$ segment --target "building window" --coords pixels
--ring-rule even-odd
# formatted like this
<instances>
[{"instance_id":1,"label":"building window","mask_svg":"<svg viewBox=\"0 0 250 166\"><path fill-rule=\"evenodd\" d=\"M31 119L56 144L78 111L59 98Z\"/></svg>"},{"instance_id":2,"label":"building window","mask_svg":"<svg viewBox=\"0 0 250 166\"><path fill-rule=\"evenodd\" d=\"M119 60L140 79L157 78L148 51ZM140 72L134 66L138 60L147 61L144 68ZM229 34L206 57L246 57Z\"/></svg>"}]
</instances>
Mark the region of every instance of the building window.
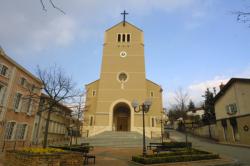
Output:
<instances>
[{"instance_id":1,"label":"building window","mask_svg":"<svg viewBox=\"0 0 250 166\"><path fill-rule=\"evenodd\" d=\"M127 42L130 42L130 34L127 34Z\"/></svg>"},{"instance_id":2,"label":"building window","mask_svg":"<svg viewBox=\"0 0 250 166\"><path fill-rule=\"evenodd\" d=\"M90 116L90 126L93 126L94 122L94 117L92 116Z\"/></svg>"},{"instance_id":3,"label":"building window","mask_svg":"<svg viewBox=\"0 0 250 166\"><path fill-rule=\"evenodd\" d=\"M4 138L9 140L13 138L12 137L14 129L16 122L8 122L5 129L5 134Z\"/></svg>"},{"instance_id":4,"label":"building window","mask_svg":"<svg viewBox=\"0 0 250 166\"><path fill-rule=\"evenodd\" d=\"M121 42L121 34L118 34L117 41L120 42Z\"/></svg>"},{"instance_id":5,"label":"building window","mask_svg":"<svg viewBox=\"0 0 250 166\"><path fill-rule=\"evenodd\" d=\"M30 115L31 115L33 107L33 101L34 100L30 99L28 101L27 114Z\"/></svg>"},{"instance_id":6,"label":"building window","mask_svg":"<svg viewBox=\"0 0 250 166\"><path fill-rule=\"evenodd\" d=\"M18 93L17 92L14 98L14 110L15 112L19 112L20 105L21 101L20 103L22 96L22 94Z\"/></svg>"},{"instance_id":7,"label":"building window","mask_svg":"<svg viewBox=\"0 0 250 166\"><path fill-rule=\"evenodd\" d=\"M228 115L233 115L237 113L237 107L235 103L234 104L230 104L226 106L226 111Z\"/></svg>"},{"instance_id":8,"label":"building window","mask_svg":"<svg viewBox=\"0 0 250 166\"><path fill-rule=\"evenodd\" d=\"M150 93L150 97L154 97L154 92L152 90Z\"/></svg>"},{"instance_id":9,"label":"building window","mask_svg":"<svg viewBox=\"0 0 250 166\"><path fill-rule=\"evenodd\" d=\"M154 127L155 127L155 118L151 118L151 126Z\"/></svg>"},{"instance_id":10,"label":"building window","mask_svg":"<svg viewBox=\"0 0 250 166\"><path fill-rule=\"evenodd\" d=\"M6 65L1 65L0 63L0 74L7 77L8 73L8 67L4 66Z\"/></svg>"},{"instance_id":11,"label":"building window","mask_svg":"<svg viewBox=\"0 0 250 166\"><path fill-rule=\"evenodd\" d=\"M7 90L6 86L5 86L1 84L0 85L0 104L3 105L5 97L6 90Z\"/></svg>"},{"instance_id":12,"label":"building window","mask_svg":"<svg viewBox=\"0 0 250 166\"><path fill-rule=\"evenodd\" d=\"M93 89L92 94L93 97L96 96L96 90L94 90Z\"/></svg>"},{"instance_id":13,"label":"building window","mask_svg":"<svg viewBox=\"0 0 250 166\"><path fill-rule=\"evenodd\" d=\"M124 33L122 36L122 42L125 42L126 40L126 35Z\"/></svg>"},{"instance_id":14,"label":"building window","mask_svg":"<svg viewBox=\"0 0 250 166\"><path fill-rule=\"evenodd\" d=\"M20 80L20 85L25 86L26 82L26 79L23 77L21 77Z\"/></svg>"},{"instance_id":15,"label":"building window","mask_svg":"<svg viewBox=\"0 0 250 166\"><path fill-rule=\"evenodd\" d=\"M26 130L27 126L27 124L17 124L16 130L15 134L16 132L15 137L15 139L21 140L25 139Z\"/></svg>"}]
</instances>

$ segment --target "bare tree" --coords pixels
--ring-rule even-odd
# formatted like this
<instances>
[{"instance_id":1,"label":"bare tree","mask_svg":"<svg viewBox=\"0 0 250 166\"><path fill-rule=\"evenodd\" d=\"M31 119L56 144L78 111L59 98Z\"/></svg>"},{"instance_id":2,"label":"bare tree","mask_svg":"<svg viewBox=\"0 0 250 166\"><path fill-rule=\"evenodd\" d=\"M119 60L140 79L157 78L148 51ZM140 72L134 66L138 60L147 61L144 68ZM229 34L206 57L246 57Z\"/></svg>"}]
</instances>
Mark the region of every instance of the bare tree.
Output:
<instances>
[{"instance_id":1,"label":"bare tree","mask_svg":"<svg viewBox=\"0 0 250 166\"><path fill-rule=\"evenodd\" d=\"M45 131L43 144L43 148L46 148L47 146L48 133L50 117L52 112L54 111L54 107L55 107L62 102L65 102L78 95L78 93L75 89L75 87L71 78L64 73L63 70L55 65L55 66L51 67L47 69L40 69L40 67L37 68L37 74L43 85L43 90L48 96L48 100L45 107L44 107L43 111L47 111L47 117L45 127Z\"/></svg>"},{"instance_id":2,"label":"bare tree","mask_svg":"<svg viewBox=\"0 0 250 166\"><path fill-rule=\"evenodd\" d=\"M50 5L55 9L56 9L61 12L61 13L66 14L62 9L55 5L56 4L52 1L54 0L47 0ZM41 6L42 4L42 9L45 11L47 11L47 8L46 8L44 0L40 0Z\"/></svg>"},{"instance_id":3,"label":"bare tree","mask_svg":"<svg viewBox=\"0 0 250 166\"><path fill-rule=\"evenodd\" d=\"M73 110L72 115L71 113L72 118L76 119L75 120L75 123L73 125L75 126L71 126L72 130L74 128L76 128L76 131L74 135L75 137L75 143L78 144L78 138L81 134L81 130L80 127L82 126L83 116L85 105L85 93L83 92L78 96L74 97L71 102L72 103L70 108ZM72 141L71 142L72 144Z\"/></svg>"},{"instance_id":4,"label":"bare tree","mask_svg":"<svg viewBox=\"0 0 250 166\"><path fill-rule=\"evenodd\" d=\"M184 92L182 88L179 88L175 93L175 99L176 103L175 105L178 110L182 111L186 111L187 109L187 104L189 100L189 96L187 92Z\"/></svg>"}]
</instances>

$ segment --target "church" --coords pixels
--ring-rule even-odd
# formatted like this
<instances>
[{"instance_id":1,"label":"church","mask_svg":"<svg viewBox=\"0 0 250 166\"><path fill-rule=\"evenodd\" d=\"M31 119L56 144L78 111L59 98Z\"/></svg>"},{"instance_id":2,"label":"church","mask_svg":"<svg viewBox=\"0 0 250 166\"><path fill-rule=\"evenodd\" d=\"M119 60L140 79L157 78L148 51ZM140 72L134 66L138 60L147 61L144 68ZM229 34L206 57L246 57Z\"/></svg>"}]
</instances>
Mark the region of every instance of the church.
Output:
<instances>
[{"instance_id":1,"label":"church","mask_svg":"<svg viewBox=\"0 0 250 166\"><path fill-rule=\"evenodd\" d=\"M159 136L161 132L161 123L159 122L162 116L163 111L162 98L162 90L161 86L146 78L145 67L144 44L144 35L142 30L125 20L125 10L124 12L124 17L123 21L105 31L104 38L102 61L100 74L100 78L86 85L85 84L86 92L86 97L83 121L83 130L82 128L83 135L92 136L99 134L105 131L115 131L122 132L134 131L142 133L143 127L142 112L135 112L131 104L132 101L137 100L140 105L146 100L150 100L152 104L149 110L145 115L145 128L146 136L150 137Z\"/></svg>"}]
</instances>

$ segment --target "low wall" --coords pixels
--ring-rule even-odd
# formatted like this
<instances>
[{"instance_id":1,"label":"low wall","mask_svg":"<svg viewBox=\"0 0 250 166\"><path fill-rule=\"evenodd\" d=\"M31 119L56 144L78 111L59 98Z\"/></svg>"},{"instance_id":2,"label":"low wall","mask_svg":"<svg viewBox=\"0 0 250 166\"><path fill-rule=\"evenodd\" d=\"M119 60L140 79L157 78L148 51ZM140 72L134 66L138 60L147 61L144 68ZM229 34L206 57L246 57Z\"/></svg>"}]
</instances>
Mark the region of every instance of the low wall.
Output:
<instances>
[{"instance_id":1,"label":"low wall","mask_svg":"<svg viewBox=\"0 0 250 166\"><path fill-rule=\"evenodd\" d=\"M203 137L210 138L209 129L209 125L205 125L207 126L196 127L191 129L188 129L189 132L195 135ZM213 125L210 125L211 138L217 140L218 140L218 133L216 124L211 124Z\"/></svg>"}]
</instances>

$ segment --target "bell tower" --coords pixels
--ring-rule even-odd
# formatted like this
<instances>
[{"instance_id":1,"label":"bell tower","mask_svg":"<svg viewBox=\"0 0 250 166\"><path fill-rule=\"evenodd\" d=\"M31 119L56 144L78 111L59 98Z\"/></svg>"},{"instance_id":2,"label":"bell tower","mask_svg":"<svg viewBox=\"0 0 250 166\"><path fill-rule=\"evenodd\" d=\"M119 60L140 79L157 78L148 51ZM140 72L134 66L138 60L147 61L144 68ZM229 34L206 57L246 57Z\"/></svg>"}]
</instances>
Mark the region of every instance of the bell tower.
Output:
<instances>
[{"instance_id":1,"label":"bell tower","mask_svg":"<svg viewBox=\"0 0 250 166\"><path fill-rule=\"evenodd\" d=\"M125 10L122 14L123 16L123 21L106 30L104 36L102 59L100 75L99 79L86 85L87 92L86 101L86 109L85 116L87 129L90 135L95 135L105 131L133 131L142 132L142 117L140 113L135 113L130 103L135 99L141 103L150 98L152 101L151 111L146 116L146 122L147 130L146 134L149 136L152 131L160 132L159 128L155 124L156 116L160 116L160 112L162 111L162 102L161 87L152 81L146 79L145 68L144 45L144 40L143 31L125 20L127 14Z\"/></svg>"}]
</instances>

